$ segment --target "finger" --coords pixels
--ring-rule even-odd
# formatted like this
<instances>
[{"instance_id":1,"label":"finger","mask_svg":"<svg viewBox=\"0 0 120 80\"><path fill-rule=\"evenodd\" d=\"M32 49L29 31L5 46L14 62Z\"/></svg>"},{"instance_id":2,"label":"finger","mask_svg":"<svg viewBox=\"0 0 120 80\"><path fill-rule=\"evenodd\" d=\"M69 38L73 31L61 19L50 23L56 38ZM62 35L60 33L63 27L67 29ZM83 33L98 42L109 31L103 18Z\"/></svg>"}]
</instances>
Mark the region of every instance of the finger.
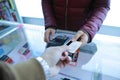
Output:
<instances>
[{"instance_id":1,"label":"finger","mask_svg":"<svg viewBox=\"0 0 120 80\"><path fill-rule=\"evenodd\" d=\"M68 56L69 53L68 52L64 52L62 55L62 57Z\"/></svg>"},{"instance_id":2,"label":"finger","mask_svg":"<svg viewBox=\"0 0 120 80\"><path fill-rule=\"evenodd\" d=\"M55 39L54 38L55 30L51 30L50 33L49 40Z\"/></svg>"},{"instance_id":3,"label":"finger","mask_svg":"<svg viewBox=\"0 0 120 80\"><path fill-rule=\"evenodd\" d=\"M57 67L58 66L61 68L65 67L66 63L66 62L61 60L57 63Z\"/></svg>"},{"instance_id":4,"label":"finger","mask_svg":"<svg viewBox=\"0 0 120 80\"><path fill-rule=\"evenodd\" d=\"M68 56L63 56L59 59L61 60L65 60L67 57Z\"/></svg>"},{"instance_id":5,"label":"finger","mask_svg":"<svg viewBox=\"0 0 120 80\"><path fill-rule=\"evenodd\" d=\"M57 64L57 66L61 67L62 69L64 67L72 61L72 58L68 56L69 57L67 57L63 60L59 60Z\"/></svg>"},{"instance_id":6,"label":"finger","mask_svg":"<svg viewBox=\"0 0 120 80\"><path fill-rule=\"evenodd\" d=\"M88 36L85 34L81 36L81 40L79 40L83 43L82 44L81 46L86 45L88 41Z\"/></svg>"},{"instance_id":7,"label":"finger","mask_svg":"<svg viewBox=\"0 0 120 80\"><path fill-rule=\"evenodd\" d=\"M70 63L72 60L72 59L69 55L68 58L67 58Z\"/></svg>"},{"instance_id":8,"label":"finger","mask_svg":"<svg viewBox=\"0 0 120 80\"><path fill-rule=\"evenodd\" d=\"M80 41L82 42L82 43L81 47L82 46L87 44L87 39L86 41L85 37L82 37Z\"/></svg>"},{"instance_id":9,"label":"finger","mask_svg":"<svg viewBox=\"0 0 120 80\"><path fill-rule=\"evenodd\" d=\"M76 41L82 36L82 32L80 31L79 31L73 36L72 41Z\"/></svg>"},{"instance_id":10,"label":"finger","mask_svg":"<svg viewBox=\"0 0 120 80\"><path fill-rule=\"evenodd\" d=\"M44 41L48 43L49 41L49 37L50 39L49 35L50 37L50 31L46 31L45 34Z\"/></svg>"},{"instance_id":11,"label":"finger","mask_svg":"<svg viewBox=\"0 0 120 80\"><path fill-rule=\"evenodd\" d=\"M61 68L65 67L64 66L62 60L59 60L57 64L55 64Z\"/></svg>"},{"instance_id":12,"label":"finger","mask_svg":"<svg viewBox=\"0 0 120 80\"><path fill-rule=\"evenodd\" d=\"M70 61L71 63L72 59L70 56L67 56L64 60L60 60L61 64L60 65L62 66L66 66Z\"/></svg>"},{"instance_id":13,"label":"finger","mask_svg":"<svg viewBox=\"0 0 120 80\"><path fill-rule=\"evenodd\" d=\"M60 59L63 60L67 59L65 58L68 57L68 52L64 52L61 57Z\"/></svg>"},{"instance_id":14,"label":"finger","mask_svg":"<svg viewBox=\"0 0 120 80\"><path fill-rule=\"evenodd\" d=\"M67 64L72 61L72 59L69 55L68 57L66 57L65 61L64 59L65 63L66 64Z\"/></svg>"},{"instance_id":15,"label":"finger","mask_svg":"<svg viewBox=\"0 0 120 80\"><path fill-rule=\"evenodd\" d=\"M51 33L52 36L54 36L55 32L55 30L52 30Z\"/></svg>"},{"instance_id":16,"label":"finger","mask_svg":"<svg viewBox=\"0 0 120 80\"><path fill-rule=\"evenodd\" d=\"M61 64L64 68L69 62L70 64L70 59L69 61L67 57L66 60L62 61L61 59L62 64Z\"/></svg>"}]
</instances>

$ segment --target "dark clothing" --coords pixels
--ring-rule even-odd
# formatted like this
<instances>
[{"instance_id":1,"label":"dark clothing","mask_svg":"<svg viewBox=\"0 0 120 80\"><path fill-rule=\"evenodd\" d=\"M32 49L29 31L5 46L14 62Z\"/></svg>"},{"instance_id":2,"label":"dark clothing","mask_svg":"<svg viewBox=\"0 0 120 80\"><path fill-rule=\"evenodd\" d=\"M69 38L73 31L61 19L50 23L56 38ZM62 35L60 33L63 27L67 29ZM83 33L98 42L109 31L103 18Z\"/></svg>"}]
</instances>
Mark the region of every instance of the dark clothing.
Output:
<instances>
[{"instance_id":1,"label":"dark clothing","mask_svg":"<svg viewBox=\"0 0 120 80\"><path fill-rule=\"evenodd\" d=\"M45 22L45 28L47 28L51 27L51 28L67 30L73 31L77 31L81 29L85 31L89 34L90 38L90 42L94 36L99 29L105 18L110 8L110 0L42 0L42 5L43 11Z\"/></svg>"},{"instance_id":2,"label":"dark clothing","mask_svg":"<svg viewBox=\"0 0 120 80\"><path fill-rule=\"evenodd\" d=\"M43 67L36 59L30 59L30 60L13 65L9 64L8 64L4 62L1 62L0 60L0 80L47 80L46 77Z\"/></svg>"}]
</instances>

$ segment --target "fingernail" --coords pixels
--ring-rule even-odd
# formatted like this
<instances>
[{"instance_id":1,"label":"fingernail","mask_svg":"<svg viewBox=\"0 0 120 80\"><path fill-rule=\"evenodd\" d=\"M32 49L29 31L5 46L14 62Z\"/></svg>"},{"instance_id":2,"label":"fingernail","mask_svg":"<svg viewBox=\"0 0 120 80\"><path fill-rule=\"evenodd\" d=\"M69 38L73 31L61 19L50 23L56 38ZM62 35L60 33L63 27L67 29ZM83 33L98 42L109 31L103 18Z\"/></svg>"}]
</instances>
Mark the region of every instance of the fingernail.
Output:
<instances>
[{"instance_id":1,"label":"fingernail","mask_svg":"<svg viewBox=\"0 0 120 80\"><path fill-rule=\"evenodd\" d=\"M66 55L64 56L68 56L68 52L63 53Z\"/></svg>"}]
</instances>

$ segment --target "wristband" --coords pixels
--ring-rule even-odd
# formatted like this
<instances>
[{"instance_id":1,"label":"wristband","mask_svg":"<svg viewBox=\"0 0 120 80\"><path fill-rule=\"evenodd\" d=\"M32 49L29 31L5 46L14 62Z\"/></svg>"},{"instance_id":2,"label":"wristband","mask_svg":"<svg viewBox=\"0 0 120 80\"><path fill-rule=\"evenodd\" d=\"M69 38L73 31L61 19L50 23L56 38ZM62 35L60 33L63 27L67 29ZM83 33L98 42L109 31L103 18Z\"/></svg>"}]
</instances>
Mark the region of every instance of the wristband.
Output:
<instances>
[{"instance_id":1,"label":"wristband","mask_svg":"<svg viewBox=\"0 0 120 80\"><path fill-rule=\"evenodd\" d=\"M46 76L47 80L49 80L50 76L50 68L47 62L41 57L39 57L35 58L39 61L42 66L44 70L44 72Z\"/></svg>"}]
</instances>

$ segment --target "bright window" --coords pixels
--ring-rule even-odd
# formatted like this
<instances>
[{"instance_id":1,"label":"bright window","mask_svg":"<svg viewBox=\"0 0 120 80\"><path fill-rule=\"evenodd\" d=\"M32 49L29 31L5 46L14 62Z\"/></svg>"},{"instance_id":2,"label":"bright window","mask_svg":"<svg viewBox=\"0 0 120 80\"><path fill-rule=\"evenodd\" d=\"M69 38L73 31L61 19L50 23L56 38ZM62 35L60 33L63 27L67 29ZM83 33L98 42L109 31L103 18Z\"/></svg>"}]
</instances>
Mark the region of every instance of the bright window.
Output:
<instances>
[{"instance_id":1,"label":"bright window","mask_svg":"<svg viewBox=\"0 0 120 80\"><path fill-rule=\"evenodd\" d=\"M111 0L111 8L103 24L105 25L109 25L113 26L120 27L120 9L119 11L120 4L120 0Z\"/></svg>"},{"instance_id":2,"label":"bright window","mask_svg":"<svg viewBox=\"0 0 120 80\"><path fill-rule=\"evenodd\" d=\"M39 18L43 18L42 10L41 5L41 0L15 0L17 6L20 16L27 17Z\"/></svg>"}]
</instances>

